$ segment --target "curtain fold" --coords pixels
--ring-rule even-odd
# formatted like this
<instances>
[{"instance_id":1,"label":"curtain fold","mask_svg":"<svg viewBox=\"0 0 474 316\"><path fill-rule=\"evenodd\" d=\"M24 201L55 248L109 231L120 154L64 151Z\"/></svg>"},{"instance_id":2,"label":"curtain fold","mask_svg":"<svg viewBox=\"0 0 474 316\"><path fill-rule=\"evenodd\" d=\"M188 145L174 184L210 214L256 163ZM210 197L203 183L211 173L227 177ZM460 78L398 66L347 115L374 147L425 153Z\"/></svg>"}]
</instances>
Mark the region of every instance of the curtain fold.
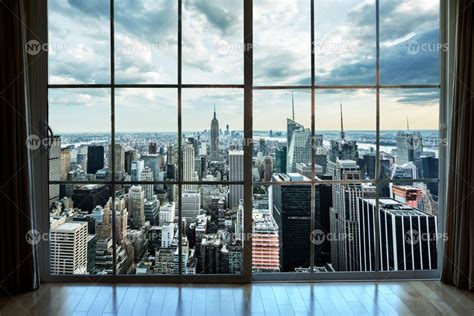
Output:
<instances>
[{"instance_id":1,"label":"curtain fold","mask_svg":"<svg viewBox=\"0 0 474 316\"><path fill-rule=\"evenodd\" d=\"M26 55L25 42L26 24L23 6L23 0L2 0L0 4L0 42L3 46L0 50L0 116L2 132L0 136L1 151L0 176L0 293L10 295L17 292L32 290L39 287L39 280L37 254L35 247L37 236L34 229L34 214L32 208L30 185L30 172L29 157L31 153L26 145L27 135L29 135L28 87L28 67L26 67Z\"/></svg>"},{"instance_id":2,"label":"curtain fold","mask_svg":"<svg viewBox=\"0 0 474 316\"><path fill-rule=\"evenodd\" d=\"M473 23L474 11L474 0L462 0L458 2L456 15L455 56L455 63L451 120L450 153L448 169L448 185L446 227L447 239L444 245L444 254L441 280L446 283L451 284L461 288L473 290L474 286L474 79L474 65L473 61L474 49L474 27Z\"/></svg>"}]
</instances>

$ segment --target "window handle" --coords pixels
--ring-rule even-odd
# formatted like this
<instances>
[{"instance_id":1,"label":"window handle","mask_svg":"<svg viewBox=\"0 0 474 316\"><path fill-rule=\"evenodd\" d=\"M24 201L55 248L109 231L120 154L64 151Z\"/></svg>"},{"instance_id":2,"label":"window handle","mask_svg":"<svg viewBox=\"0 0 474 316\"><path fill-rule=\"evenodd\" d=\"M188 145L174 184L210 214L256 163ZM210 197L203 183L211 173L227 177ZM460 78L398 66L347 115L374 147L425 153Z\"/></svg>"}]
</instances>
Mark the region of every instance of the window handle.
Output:
<instances>
[{"instance_id":1,"label":"window handle","mask_svg":"<svg viewBox=\"0 0 474 316\"><path fill-rule=\"evenodd\" d=\"M54 139L54 134L51 128L47 122L45 121L40 121L41 131L42 131L41 140L41 149L44 150L49 150L51 147L52 143Z\"/></svg>"}]
</instances>

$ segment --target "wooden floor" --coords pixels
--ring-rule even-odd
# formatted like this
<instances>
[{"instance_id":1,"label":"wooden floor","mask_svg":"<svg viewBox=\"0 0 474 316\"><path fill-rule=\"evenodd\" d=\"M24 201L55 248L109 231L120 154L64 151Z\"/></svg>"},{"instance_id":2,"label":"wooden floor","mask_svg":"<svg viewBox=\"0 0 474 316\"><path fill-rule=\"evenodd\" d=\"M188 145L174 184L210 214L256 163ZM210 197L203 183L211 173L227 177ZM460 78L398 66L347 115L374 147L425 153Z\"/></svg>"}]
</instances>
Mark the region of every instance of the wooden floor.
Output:
<instances>
[{"instance_id":1,"label":"wooden floor","mask_svg":"<svg viewBox=\"0 0 474 316\"><path fill-rule=\"evenodd\" d=\"M462 291L450 286L443 285L436 281L411 281L400 282L369 283L365 282L349 283L255 283L248 285L190 285L104 284L44 284L39 290L13 297L0 297L0 315L157 315L328 315L474 315L474 293Z\"/></svg>"}]
</instances>

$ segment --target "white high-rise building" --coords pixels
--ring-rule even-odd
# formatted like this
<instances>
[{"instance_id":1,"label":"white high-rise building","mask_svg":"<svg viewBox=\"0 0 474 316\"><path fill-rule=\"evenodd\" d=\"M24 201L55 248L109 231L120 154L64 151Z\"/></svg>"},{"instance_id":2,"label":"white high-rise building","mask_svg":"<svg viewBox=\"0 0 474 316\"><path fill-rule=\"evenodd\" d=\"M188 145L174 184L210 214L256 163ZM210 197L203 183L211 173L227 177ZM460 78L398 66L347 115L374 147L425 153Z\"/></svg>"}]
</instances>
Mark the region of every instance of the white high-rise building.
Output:
<instances>
[{"instance_id":1,"label":"white high-rise building","mask_svg":"<svg viewBox=\"0 0 474 316\"><path fill-rule=\"evenodd\" d=\"M50 265L52 274L87 274L87 241L88 235L87 226L87 222L74 222L66 223L63 221L58 221L51 224L50 241L50 253L51 263Z\"/></svg>"},{"instance_id":2,"label":"white high-rise building","mask_svg":"<svg viewBox=\"0 0 474 316\"><path fill-rule=\"evenodd\" d=\"M151 168L149 167L145 167L141 173L141 181L153 181L153 172ZM145 184L143 186L145 194L145 199L147 200L151 200L153 196L153 184Z\"/></svg>"},{"instance_id":3,"label":"white high-rise building","mask_svg":"<svg viewBox=\"0 0 474 316\"><path fill-rule=\"evenodd\" d=\"M243 181L243 177L244 173L243 169L244 161L244 152L241 150L230 150L229 153L229 181ZM234 207L238 207L240 199L243 199L243 185L230 185L229 202L229 206L230 208Z\"/></svg>"},{"instance_id":4,"label":"white high-rise building","mask_svg":"<svg viewBox=\"0 0 474 316\"><path fill-rule=\"evenodd\" d=\"M173 223L166 223L162 225L161 248L167 248L171 247L173 241L174 235L174 228L175 224Z\"/></svg>"},{"instance_id":5,"label":"white high-rise building","mask_svg":"<svg viewBox=\"0 0 474 316\"><path fill-rule=\"evenodd\" d=\"M173 202L168 202L162 205L161 206L159 212L159 225L163 225L166 223L173 223L175 218L175 203Z\"/></svg>"},{"instance_id":6,"label":"white high-rise building","mask_svg":"<svg viewBox=\"0 0 474 316\"><path fill-rule=\"evenodd\" d=\"M133 185L130 189L128 195L128 207L129 223L131 228L136 229L141 229L145 223L144 204L144 193L142 188L139 184L138 186Z\"/></svg>"}]
</instances>

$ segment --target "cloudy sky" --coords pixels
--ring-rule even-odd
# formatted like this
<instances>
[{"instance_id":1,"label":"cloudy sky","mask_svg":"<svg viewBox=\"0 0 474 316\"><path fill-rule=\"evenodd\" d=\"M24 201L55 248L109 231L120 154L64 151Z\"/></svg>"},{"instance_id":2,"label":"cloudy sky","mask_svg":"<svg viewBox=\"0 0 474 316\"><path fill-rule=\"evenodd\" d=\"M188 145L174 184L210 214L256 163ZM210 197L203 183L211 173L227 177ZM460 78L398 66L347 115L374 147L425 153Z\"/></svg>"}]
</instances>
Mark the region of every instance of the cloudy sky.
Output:
<instances>
[{"instance_id":1,"label":"cloudy sky","mask_svg":"<svg viewBox=\"0 0 474 316\"><path fill-rule=\"evenodd\" d=\"M117 83L142 83L177 84L177 1L165 0L115 0L115 74ZM337 0L315 0L315 37L316 85L375 85L375 1ZM241 0L183 0L183 83L205 84L212 83L243 84L243 9ZM110 83L110 41L108 0L50 0L49 5L49 42L50 46L49 83ZM439 84L438 0L380 0L380 60L382 84ZM306 85L310 83L311 68L310 1L254 0L254 85ZM116 131L177 131L177 89L116 89ZM50 89L50 124L57 133L87 131L91 132L110 131L110 92L106 89ZM241 130L243 126L243 92L239 89L183 89L183 131L209 129L214 104L222 127L229 123L231 129ZM362 90L318 90L316 96L316 130L330 130L339 129L339 103L343 104L346 129L365 130L375 129L375 90ZM438 128L438 93L437 89L382 90L381 99L381 129L404 129L408 115L412 129ZM285 130L286 118L291 116L291 91L259 91L254 92L254 130ZM294 90L295 119L310 127L310 94L303 90Z\"/></svg>"}]
</instances>

